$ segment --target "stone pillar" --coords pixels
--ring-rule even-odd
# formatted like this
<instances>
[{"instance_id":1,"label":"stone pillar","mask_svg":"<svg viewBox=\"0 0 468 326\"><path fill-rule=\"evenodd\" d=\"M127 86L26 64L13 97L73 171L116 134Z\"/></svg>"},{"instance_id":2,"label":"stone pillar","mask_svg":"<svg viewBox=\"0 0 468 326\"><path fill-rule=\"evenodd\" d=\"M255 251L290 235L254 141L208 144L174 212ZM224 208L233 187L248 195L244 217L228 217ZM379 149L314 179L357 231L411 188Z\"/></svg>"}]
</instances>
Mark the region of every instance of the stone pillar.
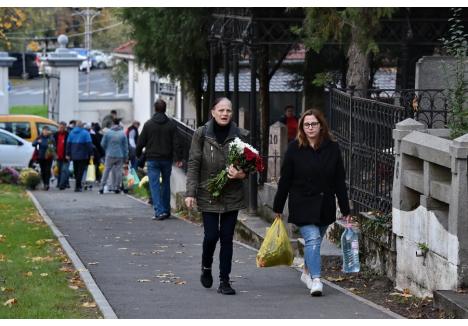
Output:
<instances>
[{"instance_id":1,"label":"stone pillar","mask_svg":"<svg viewBox=\"0 0 468 326\"><path fill-rule=\"evenodd\" d=\"M8 74L8 68L12 66L13 62L17 59L8 56L7 52L0 52L0 114L9 114L9 104L8 81L9 81Z\"/></svg>"},{"instance_id":2,"label":"stone pillar","mask_svg":"<svg viewBox=\"0 0 468 326\"><path fill-rule=\"evenodd\" d=\"M286 125L278 121L271 125L269 131L268 168L268 172L267 176L268 182L278 182L280 175L280 171L282 160L288 144L287 139L287 129Z\"/></svg>"},{"instance_id":3,"label":"stone pillar","mask_svg":"<svg viewBox=\"0 0 468 326\"><path fill-rule=\"evenodd\" d=\"M411 169L411 161L406 160L404 156L402 156L400 150L401 140L411 132L416 131L424 132L427 130L425 125L410 118L409 118L401 122L397 123L393 132L395 159L395 164L392 197L392 207L398 209L406 211L413 209L413 204L415 200L419 201L419 196L416 196L402 184L403 172L406 169Z\"/></svg>"},{"instance_id":4,"label":"stone pillar","mask_svg":"<svg viewBox=\"0 0 468 326\"><path fill-rule=\"evenodd\" d=\"M450 196L449 225L449 233L455 235L458 239L458 248L451 248L449 243L449 260L451 254L456 257L458 253L458 286L464 288L468 287L468 216L468 161L468 134L455 139L450 146L451 164L452 179L451 186L452 192Z\"/></svg>"},{"instance_id":5,"label":"stone pillar","mask_svg":"<svg viewBox=\"0 0 468 326\"><path fill-rule=\"evenodd\" d=\"M78 54L66 48L69 39L64 35L60 35L58 38L58 42L61 46L55 52L49 54L46 60L47 63L50 68L49 72L56 75L60 78L58 94L59 100L58 120L67 122L74 119L80 119L80 117L77 113L79 109L79 71L78 67L85 58L79 58ZM49 90L49 97L50 95L50 88Z\"/></svg>"}]
</instances>

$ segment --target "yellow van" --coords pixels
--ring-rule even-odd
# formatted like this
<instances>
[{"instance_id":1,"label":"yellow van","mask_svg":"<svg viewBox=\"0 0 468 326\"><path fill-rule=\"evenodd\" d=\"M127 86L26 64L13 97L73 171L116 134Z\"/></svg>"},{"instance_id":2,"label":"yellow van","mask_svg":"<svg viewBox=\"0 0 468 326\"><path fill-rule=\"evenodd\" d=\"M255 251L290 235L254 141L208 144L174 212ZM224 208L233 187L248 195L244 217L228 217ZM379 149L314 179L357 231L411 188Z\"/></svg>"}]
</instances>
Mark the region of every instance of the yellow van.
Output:
<instances>
[{"instance_id":1,"label":"yellow van","mask_svg":"<svg viewBox=\"0 0 468 326\"><path fill-rule=\"evenodd\" d=\"M33 142L40 134L43 126L48 126L54 134L58 129L58 124L54 121L40 116L30 115L0 115L0 128L4 129L28 141Z\"/></svg>"}]
</instances>

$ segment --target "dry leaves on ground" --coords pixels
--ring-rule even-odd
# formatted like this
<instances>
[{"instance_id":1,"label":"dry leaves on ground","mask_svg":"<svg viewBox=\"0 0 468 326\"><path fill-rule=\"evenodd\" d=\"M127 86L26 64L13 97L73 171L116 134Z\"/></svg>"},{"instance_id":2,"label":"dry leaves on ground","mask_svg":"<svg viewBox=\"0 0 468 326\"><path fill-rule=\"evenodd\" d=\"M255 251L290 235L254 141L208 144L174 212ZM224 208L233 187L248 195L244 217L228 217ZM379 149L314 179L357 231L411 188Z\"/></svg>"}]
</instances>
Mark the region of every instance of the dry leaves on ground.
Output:
<instances>
[{"instance_id":1,"label":"dry leaves on ground","mask_svg":"<svg viewBox=\"0 0 468 326\"><path fill-rule=\"evenodd\" d=\"M151 282L151 280L147 279L139 279L137 280L140 284L141 283Z\"/></svg>"},{"instance_id":2,"label":"dry leaves on ground","mask_svg":"<svg viewBox=\"0 0 468 326\"><path fill-rule=\"evenodd\" d=\"M13 298L9 299L2 304L5 306L11 307L13 305L18 303L17 299L16 298Z\"/></svg>"},{"instance_id":3,"label":"dry leaves on ground","mask_svg":"<svg viewBox=\"0 0 468 326\"><path fill-rule=\"evenodd\" d=\"M6 238L4 235L0 234L0 243L5 242Z\"/></svg>"},{"instance_id":4,"label":"dry leaves on ground","mask_svg":"<svg viewBox=\"0 0 468 326\"><path fill-rule=\"evenodd\" d=\"M94 308L96 307L96 303L94 302L86 302L82 304L82 307L89 308Z\"/></svg>"},{"instance_id":5,"label":"dry leaves on ground","mask_svg":"<svg viewBox=\"0 0 468 326\"><path fill-rule=\"evenodd\" d=\"M54 260L54 258L50 256L48 256L42 257L38 256L36 257L32 257L31 260L33 262L50 262Z\"/></svg>"}]
</instances>

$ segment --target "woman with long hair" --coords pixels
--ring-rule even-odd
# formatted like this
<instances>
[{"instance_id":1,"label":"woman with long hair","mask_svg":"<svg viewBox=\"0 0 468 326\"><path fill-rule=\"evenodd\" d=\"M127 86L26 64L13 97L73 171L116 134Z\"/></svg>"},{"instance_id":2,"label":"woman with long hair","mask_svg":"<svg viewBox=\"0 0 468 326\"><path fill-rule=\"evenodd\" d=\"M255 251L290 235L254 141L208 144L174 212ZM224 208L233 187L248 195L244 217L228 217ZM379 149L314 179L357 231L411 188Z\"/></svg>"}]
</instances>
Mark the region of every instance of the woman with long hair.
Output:
<instances>
[{"instance_id":1,"label":"woman with long hair","mask_svg":"<svg viewBox=\"0 0 468 326\"><path fill-rule=\"evenodd\" d=\"M288 222L297 225L305 242L304 258L305 256L304 270L301 276L301 281L305 283L313 296L322 296L323 286L320 279L321 271L320 246L328 226L336 220L336 195L341 212L348 220L350 211L345 180L345 170L339 146L330 132L326 121L322 112L316 109L311 109L303 113L299 121L297 136L288 146L281 169L281 175L273 207L276 217L280 219L288 194L289 198L288 204L289 212Z\"/></svg>"}]
</instances>

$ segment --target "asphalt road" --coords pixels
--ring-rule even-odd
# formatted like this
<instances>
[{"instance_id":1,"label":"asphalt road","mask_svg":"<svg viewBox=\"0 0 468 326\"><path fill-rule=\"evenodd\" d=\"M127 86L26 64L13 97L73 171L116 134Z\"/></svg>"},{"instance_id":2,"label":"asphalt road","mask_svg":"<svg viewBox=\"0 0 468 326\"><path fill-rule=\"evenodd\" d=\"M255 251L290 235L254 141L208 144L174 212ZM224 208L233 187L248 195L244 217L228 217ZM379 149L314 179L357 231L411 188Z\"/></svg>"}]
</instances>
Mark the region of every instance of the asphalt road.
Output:
<instances>
[{"instance_id":1,"label":"asphalt road","mask_svg":"<svg viewBox=\"0 0 468 326\"><path fill-rule=\"evenodd\" d=\"M201 286L199 279L203 229L199 226L174 218L157 222L151 220L152 208L123 194L98 195L97 191L77 193L68 190L59 191L52 187L51 191L35 191L34 194L52 220L65 236L93 277L119 318L236 318L390 318L387 314L325 285L323 297L311 297L299 279L300 275L294 268L282 267L258 269L255 264L256 251L237 244L235 246L231 279L238 294L234 296L224 296L216 292L218 268L216 258L213 267L215 281L213 289L206 289Z\"/></svg>"},{"instance_id":2,"label":"asphalt road","mask_svg":"<svg viewBox=\"0 0 468 326\"><path fill-rule=\"evenodd\" d=\"M9 95L9 105L10 107L18 105L41 105L47 100L44 96L44 91L47 87L47 82L42 78L29 79L31 80L10 79L11 89ZM111 76L111 69L96 69L90 71L90 92L89 97L94 98L117 97L128 97L128 86L126 82L124 88L117 96L116 88ZM79 72L79 90L80 98L88 97L87 92L87 74L84 72Z\"/></svg>"}]
</instances>

